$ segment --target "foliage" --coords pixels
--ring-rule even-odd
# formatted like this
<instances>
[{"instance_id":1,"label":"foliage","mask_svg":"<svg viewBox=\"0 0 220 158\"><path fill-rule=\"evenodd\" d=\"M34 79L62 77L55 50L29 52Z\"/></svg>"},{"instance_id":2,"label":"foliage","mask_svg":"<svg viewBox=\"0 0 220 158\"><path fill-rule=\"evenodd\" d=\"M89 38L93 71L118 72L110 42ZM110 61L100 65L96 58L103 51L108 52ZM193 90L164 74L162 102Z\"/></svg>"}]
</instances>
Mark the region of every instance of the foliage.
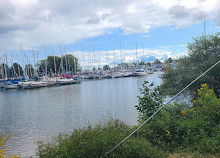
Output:
<instances>
[{"instance_id":1,"label":"foliage","mask_svg":"<svg viewBox=\"0 0 220 158\"><path fill-rule=\"evenodd\" d=\"M161 61L157 59L158 60L156 60L152 63L157 64L161 64Z\"/></svg>"},{"instance_id":2,"label":"foliage","mask_svg":"<svg viewBox=\"0 0 220 158\"><path fill-rule=\"evenodd\" d=\"M157 115L143 128L139 131L139 135L145 138L149 141L155 146L160 147L171 152L182 150L182 151L186 150L190 152L206 153L215 154L219 154L220 148L220 126L219 122L220 110L220 100L215 95L213 89L209 89L207 84L202 84L200 89L198 89L198 99L194 100L194 104L191 106L184 103L174 103L170 105L164 109Z\"/></svg>"},{"instance_id":3,"label":"foliage","mask_svg":"<svg viewBox=\"0 0 220 158\"><path fill-rule=\"evenodd\" d=\"M164 63L172 63L173 61L173 59L171 58L167 58L169 59L164 60Z\"/></svg>"},{"instance_id":4,"label":"foliage","mask_svg":"<svg viewBox=\"0 0 220 158\"><path fill-rule=\"evenodd\" d=\"M9 71L12 77L16 77L23 76L23 71L21 65L17 63L13 63L13 64L10 69Z\"/></svg>"},{"instance_id":5,"label":"foliage","mask_svg":"<svg viewBox=\"0 0 220 158\"><path fill-rule=\"evenodd\" d=\"M217 33L217 34L205 36L204 35L199 37L194 38L194 42L188 43L187 48L188 46L188 56L183 57L178 60L178 64L175 69L167 68L165 72L162 76L163 82L162 87L168 95L172 95L178 92L184 87L196 78L202 73L204 72L218 61L220 60L220 33ZM207 83L208 84L212 87L214 87L215 92L218 97L220 94L220 64L219 64L205 75L202 78L203 82ZM188 88L192 92L194 92L192 94L195 98L195 90L200 86L200 81L198 81Z\"/></svg>"},{"instance_id":6,"label":"foliage","mask_svg":"<svg viewBox=\"0 0 220 158\"><path fill-rule=\"evenodd\" d=\"M104 71L110 70L110 69L109 65L104 65L103 68Z\"/></svg>"},{"instance_id":7,"label":"foliage","mask_svg":"<svg viewBox=\"0 0 220 158\"><path fill-rule=\"evenodd\" d=\"M5 140L4 137L4 131L2 137L0 137L0 158L20 158L20 156L17 156L13 154L6 154L6 153L8 149L6 148L5 150L4 148L6 141L10 139L12 135L12 132Z\"/></svg>"},{"instance_id":8,"label":"foliage","mask_svg":"<svg viewBox=\"0 0 220 158\"><path fill-rule=\"evenodd\" d=\"M104 156L105 152L109 151L111 149L131 132L132 128L117 120L114 121L111 121L106 124L96 126L95 128L89 127L87 129L75 130L72 134L68 135L60 135L52 142L47 144L42 142L38 142L38 156L47 158L51 157L55 158L72 157L79 158L83 157L92 158ZM135 157L144 158L144 157L149 158L160 158L168 156L160 150L153 146L145 139L136 137L132 137L122 144L111 153L104 157L113 157L111 158L122 157L131 158Z\"/></svg>"},{"instance_id":9,"label":"foliage","mask_svg":"<svg viewBox=\"0 0 220 158\"><path fill-rule=\"evenodd\" d=\"M25 66L25 75L30 76L34 76L34 69L32 64L28 64L26 65Z\"/></svg>"},{"instance_id":10,"label":"foliage","mask_svg":"<svg viewBox=\"0 0 220 158\"><path fill-rule=\"evenodd\" d=\"M147 62L147 64L150 68L151 67L151 63L149 62Z\"/></svg>"},{"instance_id":11,"label":"foliage","mask_svg":"<svg viewBox=\"0 0 220 158\"><path fill-rule=\"evenodd\" d=\"M8 71L6 71L10 69L9 68L7 64L3 63L0 65L0 74L1 78L6 78L6 74L7 76L8 78Z\"/></svg>"},{"instance_id":12,"label":"foliage","mask_svg":"<svg viewBox=\"0 0 220 158\"><path fill-rule=\"evenodd\" d=\"M51 74L50 75L57 73L56 74L60 75L65 72L71 72L75 73L79 71L80 68L78 63L78 59L74 56L71 54L66 54L61 57L57 56L48 56L45 63L45 59L39 61L37 65L38 65L38 72L41 74L45 74L46 69L45 64L47 65L47 74Z\"/></svg>"},{"instance_id":13,"label":"foliage","mask_svg":"<svg viewBox=\"0 0 220 158\"><path fill-rule=\"evenodd\" d=\"M140 116L139 114L141 120L145 120L149 117L155 112L162 106L162 102L163 102L161 95L161 90L159 86L156 87L152 89L149 89L154 86L154 83L151 83L148 88L148 81L145 81L143 85L142 83L142 88L140 88L140 92L141 96L138 96L139 105L137 106L135 106L139 112Z\"/></svg>"}]
</instances>

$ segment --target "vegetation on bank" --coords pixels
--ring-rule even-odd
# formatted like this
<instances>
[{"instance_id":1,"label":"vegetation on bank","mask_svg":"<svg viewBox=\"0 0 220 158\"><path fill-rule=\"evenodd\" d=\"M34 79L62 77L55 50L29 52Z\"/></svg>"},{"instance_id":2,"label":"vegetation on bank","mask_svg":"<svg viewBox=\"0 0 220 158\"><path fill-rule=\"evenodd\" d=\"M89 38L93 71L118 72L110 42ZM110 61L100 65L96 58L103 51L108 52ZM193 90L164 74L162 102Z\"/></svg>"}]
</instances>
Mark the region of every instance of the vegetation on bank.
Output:
<instances>
[{"instance_id":1,"label":"vegetation on bank","mask_svg":"<svg viewBox=\"0 0 220 158\"><path fill-rule=\"evenodd\" d=\"M192 105L175 103L167 107L158 114L152 120L126 141L122 144L106 157L124 157L151 158L168 157L170 153L193 153L194 157L201 155L212 155L219 156L220 146L220 124L219 120L220 112L220 100L216 96L213 89L206 84L202 84L200 89L198 89L198 98L194 100ZM53 141L49 143L41 142L38 143L38 156L43 158L60 157L58 158L71 157L101 157L108 151L111 149L124 138L128 136L137 126L129 126L117 120L115 120L103 125L97 125L95 128L89 127L85 129L75 130L71 135L60 135ZM145 91L144 95L139 97L140 103L141 103L137 108L140 114L140 123L146 119L147 115L150 115L162 105L158 102L162 100L151 96L156 96L155 91L159 91L159 87L155 87L153 91L146 87L147 81L143 86L142 92ZM151 106L147 106L143 100L144 98L147 103L151 104Z\"/></svg>"},{"instance_id":2,"label":"vegetation on bank","mask_svg":"<svg viewBox=\"0 0 220 158\"><path fill-rule=\"evenodd\" d=\"M131 127L117 120L111 121L106 124L102 125L97 125L95 128L89 127L85 129L75 130L72 134L68 135L59 135L53 142L49 143L39 142L38 145L38 156L45 158L60 158L69 157L80 158L84 157L88 158L92 158L104 156L105 153L111 149L123 138L124 138L131 133L134 127ZM147 140L137 136L128 139L128 140L120 146L113 152L106 157L116 158L117 157L125 157L127 158L140 157L164 158L168 155L161 150L154 146L152 146Z\"/></svg>"},{"instance_id":3,"label":"vegetation on bank","mask_svg":"<svg viewBox=\"0 0 220 158\"><path fill-rule=\"evenodd\" d=\"M137 134L147 139L154 146L156 146L165 151L173 153L179 151L195 152L200 153L207 154L205 153L214 154L219 154L220 148L220 122L219 118L220 114L220 99L218 99L214 93L214 90L209 88L208 84L202 84L201 87L197 90L198 98L193 101L192 105L188 105L185 103L174 103L166 107L147 124L142 128L141 128ZM155 111L154 109L142 103L138 108L140 115L140 121L146 120L146 111ZM146 98L150 98L154 94L155 89L150 91L147 95L143 96ZM153 101L158 102L157 99ZM145 100L148 102L148 99Z\"/></svg>"}]
</instances>

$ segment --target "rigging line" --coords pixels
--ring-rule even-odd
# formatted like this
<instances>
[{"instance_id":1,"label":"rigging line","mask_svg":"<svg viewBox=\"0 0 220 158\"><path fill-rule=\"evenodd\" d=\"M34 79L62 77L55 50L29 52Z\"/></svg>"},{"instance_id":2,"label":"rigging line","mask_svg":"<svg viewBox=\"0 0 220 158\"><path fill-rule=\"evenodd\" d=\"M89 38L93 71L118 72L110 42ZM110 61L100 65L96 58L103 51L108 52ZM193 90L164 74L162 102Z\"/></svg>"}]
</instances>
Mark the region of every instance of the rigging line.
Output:
<instances>
[{"instance_id":1,"label":"rigging line","mask_svg":"<svg viewBox=\"0 0 220 158\"><path fill-rule=\"evenodd\" d=\"M153 114L142 124L129 135L123 140L119 143L113 148L109 151L102 157L105 157L106 156L119 146L130 137L144 125L153 117L159 112L166 106L174 99L186 89L194 83L199 79L205 74L213 68L218 64L220 63L220 60L217 62L212 66L204 72L190 83L184 88L180 91L174 96L164 105L161 107Z\"/></svg>"}]
</instances>

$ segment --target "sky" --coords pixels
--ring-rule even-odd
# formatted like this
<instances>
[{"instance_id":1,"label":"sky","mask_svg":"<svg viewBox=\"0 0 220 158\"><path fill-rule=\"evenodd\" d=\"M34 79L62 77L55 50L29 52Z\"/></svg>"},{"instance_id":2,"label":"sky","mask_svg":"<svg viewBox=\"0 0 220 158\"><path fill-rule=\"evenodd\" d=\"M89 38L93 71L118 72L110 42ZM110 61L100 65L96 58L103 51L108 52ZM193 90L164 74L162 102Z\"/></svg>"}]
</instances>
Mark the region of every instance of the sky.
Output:
<instances>
[{"instance_id":1,"label":"sky","mask_svg":"<svg viewBox=\"0 0 220 158\"><path fill-rule=\"evenodd\" d=\"M96 66L101 64L140 61L152 61L157 59L162 60L171 57L177 57L185 55L187 51L186 44L193 41L192 37L201 36L204 32L204 20L205 22L205 34L212 34L220 31L220 0L122 0L26 0L0 0L0 63L4 61L5 56L12 61L21 61L25 55L32 64L38 53L40 60L47 55L59 55L67 53L72 53L79 58L81 65L86 66Z\"/></svg>"}]
</instances>

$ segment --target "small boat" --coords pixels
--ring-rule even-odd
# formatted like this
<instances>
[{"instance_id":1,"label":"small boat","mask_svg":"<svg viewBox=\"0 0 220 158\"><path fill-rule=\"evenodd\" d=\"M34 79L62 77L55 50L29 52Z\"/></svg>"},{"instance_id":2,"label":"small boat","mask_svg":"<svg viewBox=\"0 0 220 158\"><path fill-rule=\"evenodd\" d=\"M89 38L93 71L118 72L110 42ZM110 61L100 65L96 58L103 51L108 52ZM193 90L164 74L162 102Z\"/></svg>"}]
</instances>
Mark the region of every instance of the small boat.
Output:
<instances>
[{"instance_id":1,"label":"small boat","mask_svg":"<svg viewBox=\"0 0 220 158\"><path fill-rule=\"evenodd\" d=\"M72 79L61 78L58 82L59 85L68 85L72 84L73 80L72 82Z\"/></svg>"},{"instance_id":2,"label":"small boat","mask_svg":"<svg viewBox=\"0 0 220 158\"><path fill-rule=\"evenodd\" d=\"M112 75L110 74L104 74L100 77L103 78L112 78Z\"/></svg>"},{"instance_id":3,"label":"small boat","mask_svg":"<svg viewBox=\"0 0 220 158\"><path fill-rule=\"evenodd\" d=\"M132 72L124 72L124 77L130 77L134 74Z\"/></svg>"},{"instance_id":4,"label":"small boat","mask_svg":"<svg viewBox=\"0 0 220 158\"><path fill-rule=\"evenodd\" d=\"M114 78L120 78L124 77L124 74L120 72L119 72L115 74Z\"/></svg>"},{"instance_id":5,"label":"small boat","mask_svg":"<svg viewBox=\"0 0 220 158\"><path fill-rule=\"evenodd\" d=\"M133 73L133 76L146 76L148 74L143 67L144 66L137 66L137 67Z\"/></svg>"},{"instance_id":6,"label":"small boat","mask_svg":"<svg viewBox=\"0 0 220 158\"><path fill-rule=\"evenodd\" d=\"M4 88L7 89L19 89L20 87L19 83L14 83L14 84L10 82L6 82L5 84L4 82Z\"/></svg>"}]
</instances>

